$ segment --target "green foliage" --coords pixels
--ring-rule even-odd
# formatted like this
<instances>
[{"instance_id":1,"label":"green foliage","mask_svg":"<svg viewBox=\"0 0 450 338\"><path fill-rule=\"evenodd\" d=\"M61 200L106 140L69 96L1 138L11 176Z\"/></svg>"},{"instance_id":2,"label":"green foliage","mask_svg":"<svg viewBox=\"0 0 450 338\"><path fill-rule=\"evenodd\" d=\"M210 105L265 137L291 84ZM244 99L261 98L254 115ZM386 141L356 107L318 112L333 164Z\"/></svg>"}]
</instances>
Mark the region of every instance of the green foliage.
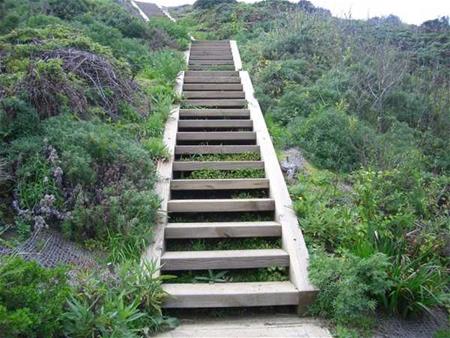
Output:
<instances>
[{"instance_id":1,"label":"green foliage","mask_svg":"<svg viewBox=\"0 0 450 338\"><path fill-rule=\"evenodd\" d=\"M64 333L68 336L73 337L99 336L118 337L137 337L154 333L164 328L172 328L178 324L174 319L162 316L160 309L161 304L166 295L161 286L164 277L152 277L155 271L154 266L148 263L142 266L138 263L125 262L117 268L117 278L111 277L104 278L97 273L85 276L81 281L68 303L68 309L63 316Z\"/></svg>"},{"instance_id":2,"label":"green foliage","mask_svg":"<svg viewBox=\"0 0 450 338\"><path fill-rule=\"evenodd\" d=\"M235 0L197 0L194 4L194 8L203 9L207 9L218 5L225 4L234 4L238 2Z\"/></svg>"},{"instance_id":3,"label":"green foliage","mask_svg":"<svg viewBox=\"0 0 450 338\"><path fill-rule=\"evenodd\" d=\"M259 153L253 152L245 152L247 153L231 154L205 154L183 155L179 160L190 161L257 161L261 159Z\"/></svg>"},{"instance_id":4,"label":"green foliage","mask_svg":"<svg viewBox=\"0 0 450 338\"><path fill-rule=\"evenodd\" d=\"M382 296L390 286L390 282L386 270L389 265L387 257L382 254L377 254L367 258L361 258L350 254L339 257L328 256L322 253L318 253L312 257L309 272L309 276L313 284L317 286L320 290L317 300L310 309L312 313L332 318L339 324L359 326L366 328L370 325L368 317L373 315L376 308L376 301L372 298Z\"/></svg>"},{"instance_id":5,"label":"green foliage","mask_svg":"<svg viewBox=\"0 0 450 338\"><path fill-rule=\"evenodd\" d=\"M149 26L154 29L160 29L164 31L173 39L177 42L178 46L182 49L187 49L190 42L190 38L187 29L183 26L177 23L175 23L166 17L153 17L149 22Z\"/></svg>"},{"instance_id":6,"label":"green foliage","mask_svg":"<svg viewBox=\"0 0 450 338\"><path fill-rule=\"evenodd\" d=\"M34 262L27 262L19 258L2 258L0 260L0 329L3 337L50 337L59 334L62 330L62 325L60 317L64 311L64 306L70 291L65 274L65 270L61 268L55 269L44 269Z\"/></svg>"},{"instance_id":7,"label":"green foliage","mask_svg":"<svg viewBox=\"0 0 450 338\"><path fill-rule=\"evenodd\" d=\"M228 250L251 249L267 249L280 248L281 244L280 239L264 238L237 238L233 239L206 239L184 240L172 240L167 242L167 251L194 251L217 250Z\"/></svg>"},{"instance_id":8,"label":"green foliage","mask_svg":"<svg viewBox=\"0 0 450 338\"><path fill-rule=\"evenodd\" d=\"M449 230L447 205L448 201L447 192L442 195L449 180L438 177L422 176L419 171L370 171L360 170L344 180L338 175L321 171L299 177L299 184L291 189L294 200L294 207L300 218L303 230L310 246L319 247L330 255L320 253L318 262L327 262L326 265L319 264L311 266L311 275L314 275L314 282L325 286L329 282L322 274L335 269L334 264L345 266L344 271L355 265L355 259L366 260L381 255L389 262L382 270L386 275L387 286L383 293L365 295L371 300L391 312L405 316L429 310L434 306L447 304L448 300L445 284L449 281L444 273L448 266L448 259L442 256ZM326 313L337 321L341 321L338 313ZM331 306L323 295L321 307ZM349 296L349 301L356 299Z\"/></svg>"},{"instance_id":9,"label":"green foliage","mask_svg":"<svg viewBox=\"0 0 450 338\"><path fill-rule=\"evenodd\" d=\"M48 4L51 14L60 18L64 20L68 20L87 11L88 9L88 0L79 0L81 1L75 0L49 0Z\"/></svg>"},{"instance_id":10,"label":"green foliage","mask_svg":"<svg viewBox=\"0 0 450 338\"><path fill-rule=\"evenodd\" d=\"M296 143L301 144L313 161L323 167L330 169L345 171L350 171L356 169L362 165L368 164L368 159L374 146L375 138L373 131L360 123L357 118L352 118L341 112L334 110L328 110L313 115L308 119L300 119L294 123L291 127L293 138Z\"/></svg>"},{"instance_id":11,"label":"green foliage","mask_svg":"<svg viewBox=\"0 0 450 338\"><path fill-rule=\"evenodd\" d=\"M222 170L204 169L202 170L198 170L191 172L187 175L183 175L183 178L198 179L222 179L243 178L261 178L265 177L265 173L263 169L248 169L226 170Z\"/></svg>"},{"instance_id":12,"label":"green foliage","mask_svg":"<svg viewBox=\"0 0 450 338\"><path fill-rule=\"evenodd\" d=\"M289 280L288 268L273 266L272 267L253 269L213 270L203 271L204 270L196 271L186 271L180 272L178 271L174 273L175 279L170 281L173 283L213 283L236 282L251 282L274 281L285 281Z\"/></svg>"}]
</instances>

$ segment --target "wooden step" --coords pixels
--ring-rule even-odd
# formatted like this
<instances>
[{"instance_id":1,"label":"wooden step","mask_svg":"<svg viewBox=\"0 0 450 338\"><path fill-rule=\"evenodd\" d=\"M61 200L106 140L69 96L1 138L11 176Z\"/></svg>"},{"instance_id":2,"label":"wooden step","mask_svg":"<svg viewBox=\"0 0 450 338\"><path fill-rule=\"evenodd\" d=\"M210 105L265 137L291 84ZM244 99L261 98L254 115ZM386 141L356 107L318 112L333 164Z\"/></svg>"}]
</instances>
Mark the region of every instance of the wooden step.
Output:
<instances>
[{"instance_id":1,"label":"wooden step","mask_svg":"<svg viewBox=\"0 0 450 338\"><path fill-rule=\"evenodd\" d=\"M278 266L282 267L289 266L289 255L282 249L256 249L251 250L221 250L199 251L166 251L161 258L161 270L166 271L197 270L222 269L236 269L259 268Z\"/></svg>"},{"instance_id":2,"label":"wooden step","mask_svg":"<svg viewBox=\"0 0 450 338\"><path fill-rule=\"evenodd\" d=\"M230 71L235 70L235 66L233 65L190 65L189 68L189 70L194 71Z\"/></svg>"},{"instance_id":3,"label":"wooden step","mask_svg":"<svg viewBox=\"0 0 450 338\"><path fill-rule=\"evenodd\" d=\"M177 179L171 180L170 189L180 191L189 190L238 190L269 189L269 180L265 178L241 178L239 179Z\"/></svg>"},{"instance_id":4,"label":"wooden step","mask_svg":"<svg viewBox=\"0 0 450 338\"><path fill-rule=\"evenodd\" d=\"M168 201L168 211L171 212L195 213L202 212L250 212L269 211L273 211L275 206L274 200L269 198L256 198L254 199L208 199L200 200L202 199L188 200L172 200Z\"/></svg>"},{"instance_id":5,"label":"wooden step","mask_svg":"<svg viewBox=\"0 0 450 338\"><path fill-rule=\"evenodd\" d=\"M210 56L219 57L223 58L232 59L233 57L231 49L227 50L216 51L200 50L191 50L189 55L189 59L193 58L191 57L206 56Z\"/></svg>"},{"instance_id":6,"label":"wooden step","mask_svg":"<svg viewBox=\"0 0 450 338\"><path fill-rule=\"evenodd\" d=\"M198 76L202 77L217 76L232 76L239 77L239 72L237 71L189 71L189 70L185 72L185 76Z\"/></svg>"},{"instance_id":7,"label":"wooden step","mask_svg":"<svg viewBox=\"0 0 450 338\"><path fill-rule=\"evenodd\" d=\"M189 56L189 60L203 60L207 59L207 60L211 59L224 60L233 60L233 59L232 55L227 53L226 55L219 54L201 55L203 54L191 55Z\"/></svg>"},{"instance_id":8,"label":"wooden step","mask_svg":"<svg viewBox=\"0 0 450 338\"><path fill-rule=\"evenodd\" d=\"M228 141L256 141L256 132L177 132L177 141Z\"/></svg>"},{"instance_id":9,"label":"wooden step","mask_svg":"<svg viewBox=\"0 0 450 338\"><path fill-rule=\"evenodd\" d=\"M255 153L259 153L259 145L176 145L175 148L175 155L183 155L206 154L235 154L251 152Z\"/></svg>"},{"instance_id":10,"label":"wooden step","mask_svg":"<svg viewBox=\"0 0 450 338\"><path fill-rule=\"evenodd\" d=\"M186 76L184 79L184 83L236 83L240 84L241 82L240 77L230 76L214 76L210 77L192 76Z\"/></svg>"},{"instance_id":11,"label":"wooden step","mask_svg":"<svg viewBox=\"0 0 450 338\"><path fill-rule=\"evenodd\" d=\"M250 118L250 111L247 109L180 109L179 116L183 118L190 117L202 117L206 118L211 117L237 117Z\"/></svg>"},{"instance_id":12,"label":"wooden step","mask_svg":"<svg viewBox=\"0 0 450 338\"><path fill-rule=\"evenodd\" d=\"M225 120L178 120L178 128L250 128L254 126L252 120L235 120L231 119Z\"/></svg>"},{"instance_id":13,"label":"wooden step","mask_svg":"<svg viewBox=\"0 0 450 338\"><path fill-rule=\"evenodd\" d=\"M239 91L243 90L243 88L242 84L212 84L214 83L208 84L195 84L185 83L183 86L183 92L190 91Z\"/></svg>"},{"instance_id":14,"label":"wooden step","mask_svg":"<svg viewBox=\"0 0 450 338\"><path fill-rule=\"evenodd\" d=\"M183 91L183 96L188 99L244 99L246 94L242 91L185 91L184 93Z\"/></svg>"},{"instance_id":15,"label":"wooden step","mask_svg":"<svg viewBox=\"0 0 450 338\"><path fill-rule=\"evenodd\" d=\"M165 239L186 239L209 238L235 238L258 237L281 237L281 226L279 223L266 221L267 222L222 222L200 223L169 223L165 228Z\"/></svg>"},{"instance_id":16,"label":"wooden step","mask_svg":"<svg viewBox=\"0 0 450 338\"><path fill-rule=\"evenodd\" d=\"M192 47L201 46L222 45L229 46L230 44L230 40L197 40L192 42Z\"/></svg>"},{"instance_id":17,"label":"wooden step","mask_svg":"<svg viewBox=\"0 0 450 338\"><path fill-rule=\"evenodd\" d=\"M204 59L200 60L196 59L193 59L189 60L189 65L233 65L234 63L234 61L229 59L225 60L211 59Z\"/></svg>"},{"instance_id":18,"label":"wooden step","mask_svg":"<svg viewBox=\"0 0 450 338\"><path fill-rule=\"evenodd\" d=\"M228 45L205 45L203 46L195 46L191 47L191 52L199 52L203 51L208 52L230 52L231 54L231 47Z\"/></svg>"},{"instance_id":19,"label":"wooden step","mask_svg":"<svg viewBox=\"0 0 450 338\"><path fill-rule=\"evenodd\" d=\"M247 106L247 101L244 99L185 99L187 100L183 100L183 103L187 105L193 106L206 107L243 107Z\"/></svg>"},{"instance_id":20,"label":"wooden step","mask_svg":"<svg viewBox=\"0 0 450 338\"><path fill-rule=\"evenodd\" d=\"M180 284L171 283L161 285L164 290L169 296L162 305L165 308L207 308L230 307L278 306L299 305L299 292L291 282L285 281L281 282L264 282L230 283L200 284L178 283Z\"/></svg>"},{"instance_id":21,"label":"wooden step","mask_svg":"<svg viewBox=\"0 0 450 338\"><path fill-rule=\"evenodd\" d=\"M264 169L264 161L174 161L173 166L173 171L191 171L208 169L215 170L228 170L251 169Z\"/></svg>"}]
</instances>

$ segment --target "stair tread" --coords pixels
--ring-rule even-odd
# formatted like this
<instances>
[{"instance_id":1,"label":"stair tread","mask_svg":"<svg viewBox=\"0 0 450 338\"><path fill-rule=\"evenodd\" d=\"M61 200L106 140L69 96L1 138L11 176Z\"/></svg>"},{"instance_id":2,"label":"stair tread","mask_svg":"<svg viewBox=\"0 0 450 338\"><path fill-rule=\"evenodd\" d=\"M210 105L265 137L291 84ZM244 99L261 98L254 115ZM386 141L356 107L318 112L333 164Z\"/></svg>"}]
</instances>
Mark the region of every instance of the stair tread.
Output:
<instances>
[{"instance_id":1,"label":"stair tread","mask_svg":"<svg viewBox=\"0 0 450 338\"><path fill-rule=\"evenodd\" d=\"M253 249L249 250L218 250L196 251L167 251L161 256L162 270L168 271L189 270L229 269L239 269L258 268L276 266L289 266L289 256L287 252L281 249Z\"/></svg>"},{"instance_id":2,"label":"stair tread","mask_svg":"<svg viewBox=\"0 0 450 338\"><path fill-rule=\"evenodd\" d=\"M224 190L261 189L269 189L269 180L265 178L241 178L239 179L175 179L171 180L171 190Z\"/></svg>"},{"instance_id":3,"label":"stair tread","mask_svg":"<svg viewBox=\"0 0 450 338\"><path fill-rule=\"evenodd\" d=\"M179 120L178 125L180 127L237 127L251 127L253 124L252 120L234 119L212 120L208 120L204 119L200 120L192 119L185 119L183 120Z\"/></svg>"},{"instance_id":4,"label":"stair tread","mask_svg":"<svg viewBox=\"0 0 450 338\"><path fill-rule=\"evenodd\" d=\"M184 239L205 238L227 238L250 237L277 237L281 236L281 225L277 222L263 221L261 222L199 222L177 223L170 223L166 225L165 232L165 237L169 239L184 238Z\"/></svg>"},{"instance_id":5,"label":"stair tread","mask_svg":"<svg viewBox=\"0 0 450 338\"><path fill-rule=\"evenodd\" d=\"M270 198L257 198L253 199L194 199L172 200L168 200L168 211L171 212L220 212L265 211L273 211L275 207L275 201Z\"/></svg>"},{"instance_id":6,"label":"stair tread","mask_svg":"<svg viewBox=\"0 0 450 338\"><path fill-rule=\"evenodd\" d=\"M175 145L175 155L181 155L210 154L230 154L253 153L259 153L260 149L259 145Z\"/></svg>"},{"instance_id":7,"label":"stair tread","mask_svg":"<svg viewBox=\"0 0 450 338\"><path fill-rule=\"evenodd\" d=\"M236 140L256 140L256 133L249 131L238 131L224 132L209 131L205 132L177 132L177 140L205 141L212 140L227 140L231 141Z\"/></svg>"},{"instance_id":8,"label":"stair tread","mask_svg":"<svg viewBox=\"0 0 450 338\"><path fill-rule=\"evenodd\" d=\"M279 305L297 305L299 301L299 292L291 282L283 281L278 282L251 282L229 283L199 284L179 283L181 284L170 283L161 285L169 295L168 299L164 302L163 307L168 308L193 308L216 307L262 306Z\"/></svg>"},{"instance_id":9,"label":"stair tread","mask_svg":"<svg viewBox=\"0 0 450 338\"><path fill-rule=\"evenodd\" d=\"M264 161L174 161L173 166L173 171L189 171L206 169L225 170L253 169L264 169Z\"/></svg>"}]
</instances>

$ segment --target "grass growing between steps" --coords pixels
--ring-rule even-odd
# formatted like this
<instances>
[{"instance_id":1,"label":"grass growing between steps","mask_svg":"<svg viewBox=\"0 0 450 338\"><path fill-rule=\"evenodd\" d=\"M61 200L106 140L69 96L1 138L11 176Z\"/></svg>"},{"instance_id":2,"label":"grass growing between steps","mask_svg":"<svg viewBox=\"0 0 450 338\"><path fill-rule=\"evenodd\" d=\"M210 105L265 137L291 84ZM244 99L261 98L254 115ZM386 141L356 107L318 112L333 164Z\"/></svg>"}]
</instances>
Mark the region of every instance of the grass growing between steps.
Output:
<instances>
[{"instance_id":1,"label":"grass growing between steps","mask_svg":"<svg viewBox=\"0 0 450 338\"><path fill-rule=\"evenodd\" d=\"M186 191L172 191L171 195L173 199L241 199L264 198L269 198L269 193L268 189L259 189L257 190L200 190L196 191L192 190Z\"/></svg>"},{"instance_id":2,"label":"grass growing between steps","mask_svg":"<svg viewBox=\"0 0 450 338\"><path fill-rule=\"evenodd\" d=\"M190 172L181 172L180 179L226 179L249 178L265 178L265 171L262 169L248 169L226 170L222 170L204 169L202 170L198 170Z\"/></svg>"},{"instance_id":3,"label":"grass growing between steps","mask_svg":"<svg viewBox=\"0 0 450 338\"><path fill-rule=\"evenodd\" d=\"M259 153L253 152L242 152L244 153L230 154L199 154L185 155L181 155L178 160L183 161L259 161L261 158Z\"/></svg>"},{"instance_id":4,"label":"grass growing between steps","mask_svg":"<svg viewBox=\"0 0 450 338\"><path fill-rule=\"evenodd\" d=\"M273 267L253 269L222 270L183 271L171 272L171 275L176 277L167 281L170 283L209 283L254 282L285 281L289 281L289 269L286 267L281 267L273 266Z\"/></svg>"},{"instance_id":5,"label":"grass growing between steps","mask_svg":"<svg viewBox=\"0 0 450 338\"><path fill-rule=\"evenodd\" d=\"M236 222L257 221L274 221L274 212L229 212L227 213L178 213L169 215L169 220L171 223L194 222L231 222L238 221Z\"/></svg>"},{"instance_id":6,"label":"grass growing between steps","mask_svg":"<svg viewBox=\"0 0 450 338\"><path fill-rule=\"evenodd\" d=\"M219 250L242 250L246 249L250 250L255 249L277 249L281 248L281 242L280 238L227 238L223 239L188 239L166 240L166 251L196 251Z\"/></svg>"}]
</instances>

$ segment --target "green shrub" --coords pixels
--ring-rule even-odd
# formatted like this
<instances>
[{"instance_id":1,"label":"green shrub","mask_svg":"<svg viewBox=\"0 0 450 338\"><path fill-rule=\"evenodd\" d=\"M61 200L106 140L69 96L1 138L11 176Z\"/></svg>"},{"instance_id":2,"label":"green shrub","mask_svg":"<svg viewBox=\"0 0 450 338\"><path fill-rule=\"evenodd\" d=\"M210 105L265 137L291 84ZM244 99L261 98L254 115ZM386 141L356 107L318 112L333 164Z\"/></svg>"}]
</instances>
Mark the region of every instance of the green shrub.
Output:
<instances>
[{"instance_id":1,"label":"green shrub","mask_svg":"<svg viewBox=\"0 0 450 338\"><path fill-rule=\"evenodd\" d=\"M166 295L161 286L164 277L153 277L155 270L151 264L144 264L125 262L117 269L117 278L111 277L106 278L95 272L83 278L74 294L70 299L68 310L63 316L64 332L67 336L74 337L100 336L115 337L135 337L144 336L161 330L165 328L173 328L178 323L172 318L163 317L160 310L161 304Z\"/></svg>"},{"instance_id":2,"label":"green shrub","mask_svg":"<svg viewBox=\"0 0 450 338\"><path fill-rule=\"evenodd\" d=\"M80 14L87 11L89 4L87 0L49 0L48 4L50 11L50 13L64 20L71 19Z\"/></svg>"},{"instance_id":3,"label":"green shrub","mask_svg":"<svg viewBox=\"0 0 450 338\"><path fill-rule=\"evenodd\" d=\"M70 288L67 282L64 269L44 269L34 262L27 262L19 258L8 258L2 257L0 261L0 330L3 337L51 337L62 333L62 325L60 317L64 311L65 299L70 293Z\"/></svg>"},{"instance_id":4,"label":"green shrub","mask_svg":"<svg viewBox=\"0 0 450 338\"><path fill-rule=\"evenodd\" d=\"M334 319L336 323L367 328L372 324L369 318L374 315L377 304L374 299L383 295L391 286L386 270L389 266L388 260L386 256L382 254L377 254L367 258L362 258L348 254L341 257L328 256L322 253L319 253L312 256L311 263L309 270L309 277L314 285L320 289L316 302L311 306L310 311L314 314L325 316Z\"/></svg>"},{"instance_id":5,"label":"green shrub","mask_svg":"<svg viewBox=\"0 0 450 338\"><path fill-rule=\"evenodd\" d=\"M199 9L206 9L222 4L234 4L238 2L235 0L197 0L194 4L194 8Z\"/></svg>"},{"instance_id":6,"label":"green shrub","mask_svg":"<svg viewBox=\"0 0 450 338\"><path fill-rule=\"evenodd\" d=\"M350 171L356 169L360 166L369 163L370 155L376 143L376 139L373 130L361 123L358 119L347 116L346 114L336 110L328 110L316 113L305 119L300 119L290 126L294 144L302 146L315 164L321 167L341 171Z\"/></svg>"},{"instance_id":7,"label":"green shrub","mask_svg":"<svg viewBox=\"0 0 450 338\"><path fill-rule=\"evenodd\" d=\"M159 29L164 31L173 39L178 42L178 46L182 49L187 49L190 42L190 38L187 31L186 27L183 26L177 23L172 21L165 17L157 18L159 17L154 17L148 23L151 28L155 29Z\"/></svg>"},{"instance_id":8,"label":"green shrub","mask_svg":"<svg viewBox=\"0 0 450 338\"><path fill-rule=\"evenodd\" d=\"M40 124L39 117L35 109L22 99L12 96L4 99L0 104L0 138L7 140L15 139L21 136L27 136L32 135L38 132L40 128Z\"/></svg>"}]
</instances>

